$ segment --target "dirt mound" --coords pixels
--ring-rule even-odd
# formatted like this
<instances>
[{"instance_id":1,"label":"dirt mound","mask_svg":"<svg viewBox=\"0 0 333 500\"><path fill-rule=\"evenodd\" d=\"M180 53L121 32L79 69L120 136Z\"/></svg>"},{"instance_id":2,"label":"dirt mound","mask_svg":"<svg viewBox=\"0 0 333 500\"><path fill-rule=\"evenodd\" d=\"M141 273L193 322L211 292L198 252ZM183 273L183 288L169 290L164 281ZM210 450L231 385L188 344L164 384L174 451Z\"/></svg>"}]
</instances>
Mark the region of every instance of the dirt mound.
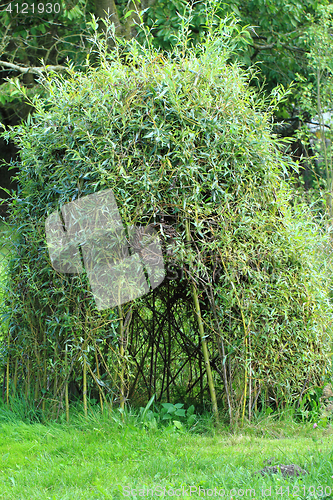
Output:
<instances>
[{"instance_id":1,"label":"dirt mound","mask_svg":"<svg viewBox=\"0 0 333 500\"><path fill-rule=\"evenodd\" d=\"M293 464L288 465L278 464L280 465L271 466L267 466L260 470L254 473L253 475L261 474L263 476L266 474L276 474L280 471L283 476L286 477L299 476L303 475L308 474L308 472L300 467L300 466Z\"/></svg>"}]
</instances>

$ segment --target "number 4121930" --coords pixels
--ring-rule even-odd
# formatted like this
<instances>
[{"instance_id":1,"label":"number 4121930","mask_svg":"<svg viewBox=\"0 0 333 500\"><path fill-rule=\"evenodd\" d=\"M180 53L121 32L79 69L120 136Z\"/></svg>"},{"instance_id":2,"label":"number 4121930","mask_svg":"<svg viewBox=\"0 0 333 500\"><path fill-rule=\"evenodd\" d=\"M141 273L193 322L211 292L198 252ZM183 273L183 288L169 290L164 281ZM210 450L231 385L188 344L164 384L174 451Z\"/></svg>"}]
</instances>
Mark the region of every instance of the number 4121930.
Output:
<instances>
[{"instance_id":1,"label":"number 4121930","mask_svg":"<svg viewBox=\"0 0 333 500\"><path fill-rule=\"evenodd\" d=\"M276 495L286 495L296 497L302 496L307 494L307 497L315 496L316 498L324 496L326 497L331 496L332 490L331 486L326 486L319 485L315 486L313 485L309 486L303 485L299 486L295 485L291 488L288 486L281 486L276 489Z\"/></svg>"},{"instance_id":2,"label":"number 4121930","mask_svg":"<svg viewBox=\"0 0 333 500\"><path fill-rule=\"evenodd\" d=\"M48 14L53 13L58 14L61 9L60 3L51 4L53 3L33 3L29 5L28 3L23 3L20 5L17 3L10 2L8 6L4 9L7 11L11 14L11 13L24 14L37 13L41 14L46 13Z\"/></svg>"}]
</instances>

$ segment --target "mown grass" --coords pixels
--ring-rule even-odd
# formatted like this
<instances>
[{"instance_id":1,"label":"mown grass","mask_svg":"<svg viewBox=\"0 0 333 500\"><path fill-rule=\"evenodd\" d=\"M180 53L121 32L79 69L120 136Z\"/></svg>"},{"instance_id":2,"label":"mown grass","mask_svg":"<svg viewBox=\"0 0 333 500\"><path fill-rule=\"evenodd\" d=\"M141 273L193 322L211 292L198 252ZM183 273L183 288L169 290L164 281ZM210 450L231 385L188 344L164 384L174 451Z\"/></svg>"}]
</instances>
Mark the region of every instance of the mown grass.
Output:
<instances>
[{"instance_id":1,"label":"mown grass","mask_svg":"<svg viewBox=\"0 0 333 500\"><path fill-rule=\"evenodd\" d=\"M297 424L290 419L277 421L270 417L232 432L222 426L214 428L209 420L201 421L201 432L180 431L173 427L149 429L139 425L136 416L126 416L124 422L118 411L103 415L95 411L87 419L79 414L72 415L70 423L27 424L16 420L3 406L0 413L0 499L35 500L39 499L64 500L82 499L93 500L131 498L203 498L209 496L217 498L264 498L280 499L289 498L333 498L332 429L313 428L313 424ZM306 477L285 479L279 475L269 477L253 476L252 473L262 468L264 460L272 457L282 464L296 463L310 472ZM326 494L321 495L320 487L326 488Z\"/></svg>"}]
</instances>

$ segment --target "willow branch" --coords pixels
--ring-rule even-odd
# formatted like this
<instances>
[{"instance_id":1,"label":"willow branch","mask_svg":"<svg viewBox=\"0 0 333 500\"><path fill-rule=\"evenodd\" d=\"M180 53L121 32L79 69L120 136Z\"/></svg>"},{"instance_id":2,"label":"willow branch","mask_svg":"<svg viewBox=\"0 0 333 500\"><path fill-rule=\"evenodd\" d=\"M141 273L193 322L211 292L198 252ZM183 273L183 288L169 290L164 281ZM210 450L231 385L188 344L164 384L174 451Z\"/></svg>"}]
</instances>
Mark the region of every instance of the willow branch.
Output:
<instances>
[{"instance_id":1,"label":"willow branch","mask_svg":"<svg viewBox=\"0 0 333 500\"><path fill-rule=\"evenodd\" d=\"M40 75L46 72L55 71L68 71L68 68L64 66L58 65L53 65L55 66L50 65L42 67L35 67L19 66L19 65L0 60L0 66L11 69L15 71L17 71L23 74L31 73Z\"/></svg>"},{"instance_id":2,"label":"willow branch","mask_svg":"<svg viewBox=\"0 0 333 500\"><path fill-rule=\"evenodd\" d=\"M252 43L251 46L255 48L257 51L264 50L268 50L273 48L277 46L277 44L275 41L274 43L263 45L259 45L255 43ZM306 50L295 46L291 46L284 44L279 44L283 47L289 50L294 51L303 52L303 53L307 52Z\"/></svg>"}]
</instances>

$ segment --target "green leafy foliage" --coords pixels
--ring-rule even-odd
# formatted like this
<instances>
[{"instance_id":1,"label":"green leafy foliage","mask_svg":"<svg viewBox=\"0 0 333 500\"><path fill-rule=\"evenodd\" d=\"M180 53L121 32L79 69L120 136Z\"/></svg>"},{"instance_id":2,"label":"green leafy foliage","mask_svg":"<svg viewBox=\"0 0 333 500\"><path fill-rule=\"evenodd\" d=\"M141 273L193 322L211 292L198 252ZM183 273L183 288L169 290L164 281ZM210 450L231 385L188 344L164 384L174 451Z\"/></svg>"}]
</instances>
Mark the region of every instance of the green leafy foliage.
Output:
<instances>
[{"instance_id":1,"label":"green leafy foliage","mask_svg":"<svg viewBox=\"0 0 333 500\"><path fill-rule=\"evenodd\" d=\"M327 5L327 0L307 0L303 2L293 1L287 4L281 0L277 1L258 0L234 1L220 1L210 0L206 2L200 1L193 4L182 0L168 2L154 2L146 14L145 21L146 25L151 27L155 45L169 50L175 43L185 15L191 13L191 22L189 27L192 41L196 43L204 38L207 30L207 19L205 14L206 8L211 14L210 20L217 24L226 16L234 15L241 25L251 26L251 32L250 42L244 50L232 54L236 59L247 67L255 64L259 65L261 72L258 77L261 82L266 82L269 90L279 84L288 85L294 80L297 72L307 74L307 61L305 55L307 51L307 42L304 34L306 27L319 18L321 6Z\"/></svg>"},{"instance_id":2,"label":"green leafy foliage","mask_svg":"<svg viewBox=\"0 0 333 500\"><path fill-rule=\"evenodd\" d=\"M2 80L0 86L0 106L11 110L17 121L26 116L30 110L26 108L25 103L19 100L19 96L13 88L18 84L27 86L27 91L31 98L36 92L43 92L37 81L37 74L25 73L23 68L38 67L45 65L66 65L68 61L79 67L83 67L89 48L89 32L87 11L92 10L94 5L88 0L79 0L75 3L59 0L59 2L48 2L48 4L39 2L28 3L20 1L16 2L6 2L0 9L0 59L8 63L13 63L13 67L2 67ZM17 66L23 69L18 71Z\"/></svg>"},{"instance_id":3,"label":"green leafy foliage","mask_svg":"<svg viewBox=\"0 0 333 500\"><path fill-rule=\"evenodd\" d=\"M319 9L319 18L317 23L312 23L305 33L309 50L307 55L309 70L309 74L307 80L298 75L298 86L295 98L295 104L303 111L302 116L303 122L311 122L311 129L305 126L301 127L295 136L311 147L311 152L307 161L308 167L311 171L312 181L311 185L317 198L322 200L323 207L322 211L329 219L332 215L333 169L331 144L332 140L332 118L331 114L333 83L333 68L332 64L333 48L332 36L333 20L333 11L332 4Z\"/></svg>"},{"instance_id":4,"label":"green leafy foliage","mask_svg":"<svg viewBox=\"0 0 333 500\"><path fill-rule=\"evenodd\" d=\"M13 8L11 13L2 7L0 14L0 32L2 36L2 43L0 49L0 55L7 54L8 46L10 44L12 55L11 60L18 64L32 59L34 65L38 65L38 59L43 58L46 64L59 64L68 57L74 61L78 61L81 54L77 53L77 43L80 37L80 32L86 28L85 19L86 10L90 3L85 0L80 0L71 6L68 2L61 1L57 4L62 8L56 13L52 7L52 12L48 12L43 3L38 5L34 3L35 12L30 4L26 13L21 2L11 3ZM53 38L54 34L58 36L58 42Z\"/></svg>"}]
</instances>

